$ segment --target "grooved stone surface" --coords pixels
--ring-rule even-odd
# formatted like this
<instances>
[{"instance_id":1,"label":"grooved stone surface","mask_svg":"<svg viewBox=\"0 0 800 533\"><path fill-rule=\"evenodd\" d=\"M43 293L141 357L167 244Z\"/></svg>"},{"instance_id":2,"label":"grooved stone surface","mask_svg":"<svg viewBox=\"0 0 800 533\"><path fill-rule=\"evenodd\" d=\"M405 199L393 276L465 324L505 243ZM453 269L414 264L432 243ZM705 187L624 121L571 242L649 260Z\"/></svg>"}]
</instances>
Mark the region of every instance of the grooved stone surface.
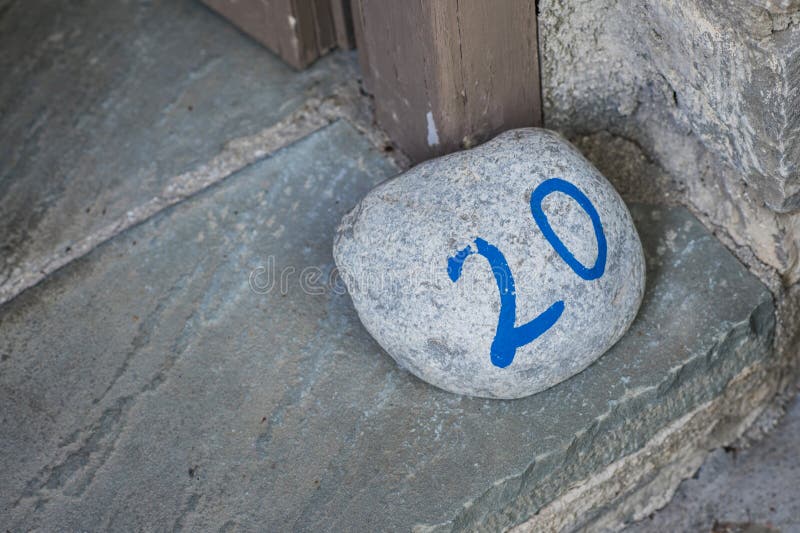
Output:
<instances>
[{"instance_id":1,"label":"grooved stone surface","mask_svg":"<svg viewBox=\"0 0 800 533\"><path fill-rule=\"evenodd\" d=\"M632 208L648 261L648 283L642 309L628 334L608 353L582 373L541 394L515 401L471 399L443 392L399 369L362 328L348 296L308 280L301 291L299 277L305 267L332 268L331 244L336 223L376 183L396 172L345 123L340 121L119 237L0 308L0 472L0 525L7 529L132 530L147 529L305 531L406 531L416 524L442 524L442 528L460 529L481 524L492 530L524 519L574 481L642 446L662 425L713 396L747 364L766 357L773 330L771 297L761 285L684 209ZM248 279L256 267L269 265L273 256L276 271L294 267L283 290L259 276L252 291Z\"/></svg>"},{"instance_id":2,"label":"grooved stone surface","mask_svg":"<svg viewBox=\"0 0 800 533\"><path fill-rule=\"evenodd\" d=\"M353 72L354 64L349 55L334 54L304 73L296 73L261 46L245 36L196 0L152 1L95 0L55 3L44 0L0 0L0 212L0 286L29 260L69 253L72 242L104 227L160 193L169 179L213 158L230 139L255 133L287 116L312 95L323 95Z\"/></svg>"}]
</instances>

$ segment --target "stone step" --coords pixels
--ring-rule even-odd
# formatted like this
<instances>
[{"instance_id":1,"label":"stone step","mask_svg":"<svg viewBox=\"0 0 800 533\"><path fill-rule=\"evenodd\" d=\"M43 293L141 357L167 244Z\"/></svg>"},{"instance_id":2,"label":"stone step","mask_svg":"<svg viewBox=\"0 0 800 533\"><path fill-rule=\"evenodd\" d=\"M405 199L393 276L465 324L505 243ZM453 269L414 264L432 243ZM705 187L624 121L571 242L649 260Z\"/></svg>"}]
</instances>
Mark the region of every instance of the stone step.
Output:
<instances>
[{"instance_id":1,"label":"stone step","mask_svg":"<svg viewBox=\"0 0 800 533\"><path fill-rule=\"evenodd\" d=\"M246 147L222 150L229 140L257 135L303 108L310 97L326 97L355 71L354 59L339 53L320 61L310 70L298 74L195 0L164 2L112 2L97 0L56 8L45 0L9 4L0 20L0 103L0 213L0 303L61 265L73 259L128 224L141 219L178 197L195 183L214 179L248 154ZM258 138L257 148L267 150L280 139L277 131L272 137Z\"/></svg>"},{"instance_id":2,"label":"stone step","mask_svg":"<svg viewBox=\"0 0 800 533\"><path fill-rule=\"evenodd\" d=\"M4 527L26 529L136 530L165 528L336 531L501 529L525 523L527 528L586 523L673 458L674 448L648 455L715 402L735 398L730 388L758 377L754 369L769 359L774 326L772 296L685 209L635 205L632 209L648 260L647 292L636 322L619 343L584 372L538 395L510 402L456 396L431 387L397 367L364 330L342 285L327 283L333 267L331 244L335 225L362 195L396 170L345 122L341 120L112 240L0 308L0 402L4 406L0 432L0 502ZM581 487L596 487L553 518L552 508ZM278 274L270 291L268 270Z\"/></svg>"},{"instance_id":3,"label":"stone step","mask_svg":"<svg viewBox=\"0 0 800 533\"><path fill-rule=\"evenodd\" d=\"M727 446L715 449L692 477L683 481L668 505L644 520L625 529L623 533L679 532L718 531L766 533L800 531L800 488L798 482L800 471L797 460L800 437L800 397L795 397L786 407L785 415L770 432L767 437L746 447Z\"/></svg>"}]
</instances>

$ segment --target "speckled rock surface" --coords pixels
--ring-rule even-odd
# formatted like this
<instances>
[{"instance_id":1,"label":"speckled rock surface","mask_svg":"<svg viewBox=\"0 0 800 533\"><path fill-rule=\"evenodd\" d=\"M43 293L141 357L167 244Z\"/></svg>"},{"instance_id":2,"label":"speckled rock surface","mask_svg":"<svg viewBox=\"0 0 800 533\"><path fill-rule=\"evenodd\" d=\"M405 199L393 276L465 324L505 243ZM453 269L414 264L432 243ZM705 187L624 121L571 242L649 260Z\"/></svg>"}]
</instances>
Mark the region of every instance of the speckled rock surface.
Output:
<instances>
[{"instance_id":1,"label":"speckled rock surface","mask_svg":"<svg viewBox=\"0 0 800 533\"><path fill-rule=\"evenodd\" d=\"M644 289L644 261L641 244L626 206L608 181L562 138L544 129L522 129L504 133L480 147L426 162L372 190L341 222L333 252L364 326L400 365L428 382L451 392L494 398L517 398L539 392L584 369L619 339L635 317Z\"/></svg>"}]
</instances>

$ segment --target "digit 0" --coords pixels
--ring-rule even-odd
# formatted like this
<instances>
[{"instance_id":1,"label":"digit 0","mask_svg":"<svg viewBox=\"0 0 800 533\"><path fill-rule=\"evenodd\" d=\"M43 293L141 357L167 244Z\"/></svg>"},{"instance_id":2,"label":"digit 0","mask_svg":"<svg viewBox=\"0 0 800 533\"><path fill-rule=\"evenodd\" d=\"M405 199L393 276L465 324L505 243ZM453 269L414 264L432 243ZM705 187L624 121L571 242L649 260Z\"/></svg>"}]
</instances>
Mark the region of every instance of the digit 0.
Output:
<instances>
[{"instance_id":1,"label":"digit 0","mask_svg":"<svg viewBox=\"0 0 800 533\"><path fill-rule=\"evenodd\" d=\"M607 243L602 224L596 209L583 192L571 183L559 178L552 178L543 182L535 188L531 196L530 205L533 218L545 237L558 254L570 267L577 274L585 280L592 280L597 279L603 275L605 270L607 253ZM542 202L552 192L560 192L574 199L589 216L591 220L598 246L598 253L594 264L590 269L577 260L556 234L553 230L546 215L542 209Z\"/></svg>"},{"instance_id":2,"label":"digit 0","mask_svg":"<svg viewBox=\"0 0 800 533\"><path fill-rule=\"evenodd\" d=\"M575 273L585 280L593 280L603 276L606 264L607 244L603 228L598 213L589 199L574 185L559 178L550 178L535 188L531 196L530 205L533 218L547 240L559 255ZM532 320L520 326L516 326L516 291L513 276L504 255L497 247L479 237L474 240L475 248L467 246L448 259L448 275L454 283L461 277L464 264L467 258L475 254L483 256L489 264L494 275L500 298L500 311L494 340L490 348L491 363L503 369L511 364L518 348L533 341L547 331L558 321L564 310L564 301L558 300ZM579 262L554 232L542 208L543 199L553 192L560 192L573 198L590 217L598 244L598 254L593 266L589 268Z\"/></svg>"}]
</instances>

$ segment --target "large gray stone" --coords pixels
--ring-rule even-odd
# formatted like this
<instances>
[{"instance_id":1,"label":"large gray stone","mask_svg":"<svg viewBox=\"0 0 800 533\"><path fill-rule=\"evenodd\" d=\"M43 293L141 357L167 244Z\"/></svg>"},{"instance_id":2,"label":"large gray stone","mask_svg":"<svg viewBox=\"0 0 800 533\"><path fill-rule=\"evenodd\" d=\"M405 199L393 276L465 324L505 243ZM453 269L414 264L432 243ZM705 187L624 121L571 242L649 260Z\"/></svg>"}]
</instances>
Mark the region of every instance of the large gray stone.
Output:
<instances>
[{"instance_id":1,"label":"large gray stone","mask_svg":"<svg viewBox=\"0 0 800 533\"><path fill-rule=\"evenodd\" d=\"M399 364L424 380L451 392L491 398L518 398L539 392L581 371L611 347L623 335L636 315L644 289L644 260L639 239L625 204L607 180L567 142L550 131L530 128L506 132L479 147L426 162L375 188L343 219L334 244L334 256L364 326Z\"/></svg>"},{"instance_id":2,"label":"large gray stone","mask_svg":"<svg viewBox=\"0 0 800 533\"><path fill-rule=\"evenodd\" d=\"M394 170L346 124L340 122L113 240L0 308L0 525L10 530L257 530L406 531L416 524L441 524L440 529L500 528L523 521L577 480L642 447L663 426L716 396L744 367L769 360L773 320L771 295L684 209L632 208L648 262L648 286L637 321L614 348L583 372L541 394L514 401L481 400L448 394L399 369L362 327L346 293L313 283L301 291L297 280L306 265L328 273L334 267L330 247L336 224L348 208ZM286 289L260 290L269 283L249 284L250 273L268 265L274 256L275 271L287 273Z\"/></svg>"},{"instance_id":3,"label":"large gray stone","mask_svg":"<svg viewBox=\"0 0 800 533\"><path fill-rule=\"evenodd\" d=\"M0 3L0 250L0 297L32 268L37 272L45 264L74 256L76 242L126 217L128 212L163 194L172 178L211 160L230 140L262 131L296 110L311 96L324 96L355 71L351 56L337 53L299 74L195 0L151 1L96 0L54 4L45 0Z\"/></svg>"}]
</instances>

